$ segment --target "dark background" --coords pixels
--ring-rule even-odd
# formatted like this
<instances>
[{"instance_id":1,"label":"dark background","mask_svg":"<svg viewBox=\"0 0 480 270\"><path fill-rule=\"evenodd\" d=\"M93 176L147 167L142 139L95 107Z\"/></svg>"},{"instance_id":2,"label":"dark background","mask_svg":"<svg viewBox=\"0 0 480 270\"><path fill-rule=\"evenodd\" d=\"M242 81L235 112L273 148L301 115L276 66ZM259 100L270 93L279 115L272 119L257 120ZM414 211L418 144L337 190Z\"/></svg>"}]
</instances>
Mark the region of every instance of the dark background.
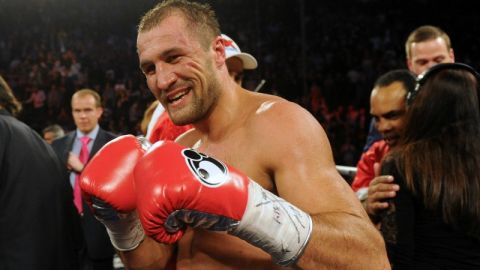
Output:
<instances>
[{"instance_id":1,"label":"dark background","mask_svg":"<svg viewBox=\"0 0 480 270\"><path fill-rule=\"evenodd\" d=\"M216 10L223 32L233 38L243 50L255 56L259 63L258 69L247 73L245 85L248 89L254 89L262 79L267 80L261 92L277 94L301 105L313 113L326 130L331 142L337 164L355 165L364 144L369 120L369 94L375 78L388 70L405 67L404 43L409 32L423 24L437 25L449 34L455 51L456 60L478 67L480 31L478 25L478 9L473 8L473 1L439 1L337 0L333 1L299 0L218 0L208 1ZM101 126L117 133L139 133L138 124L146 107L153 99L139 70L135 46L137 25L140 16L158 1L147 0L0 0L0 74L6 78L20 100L26 101L34 90L43 90L49 98L42 108L33 108L32 103L25 103L21 119L40 132L47 124L60 123L67 131L74 128L70 113L70 97L76 89L87 87L95 89L103 96L105 111Z\"/></svg>"}]
</instances>

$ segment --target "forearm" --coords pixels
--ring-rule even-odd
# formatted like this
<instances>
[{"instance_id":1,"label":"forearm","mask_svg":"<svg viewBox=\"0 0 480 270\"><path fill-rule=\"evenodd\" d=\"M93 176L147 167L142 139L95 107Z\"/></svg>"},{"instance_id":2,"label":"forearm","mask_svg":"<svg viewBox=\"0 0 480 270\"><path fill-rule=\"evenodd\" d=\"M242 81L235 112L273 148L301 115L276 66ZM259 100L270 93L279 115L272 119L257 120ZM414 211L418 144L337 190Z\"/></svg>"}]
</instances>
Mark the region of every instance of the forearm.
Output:
<instances>
[{"instance_id":1,"label":"forearm","mask_svg":"<svg viewBox=\"0 0 480 270\"><path fill-rule=\"evenodd\" d=\"M363 218L346 213L338 212L334 212L313 216L313 230L312 235L303 255L297 263L298 269L390 269L384 243L382 237L369 221Z\"/></svg>"},{"instance_id":2,"label":"forearm","mask_svg":"<svg viewBox=\"0 0 480 270\"><path fill-rule=\"evenodd\" d=\"M155 241L149 237L145 237L145 238L136 249L129 251L117 251L122 261L127 269L136 270L158 270L165 269L169 261L173 255L173 246L167 245L162 244Z\"/></svg>"}]
</instances>

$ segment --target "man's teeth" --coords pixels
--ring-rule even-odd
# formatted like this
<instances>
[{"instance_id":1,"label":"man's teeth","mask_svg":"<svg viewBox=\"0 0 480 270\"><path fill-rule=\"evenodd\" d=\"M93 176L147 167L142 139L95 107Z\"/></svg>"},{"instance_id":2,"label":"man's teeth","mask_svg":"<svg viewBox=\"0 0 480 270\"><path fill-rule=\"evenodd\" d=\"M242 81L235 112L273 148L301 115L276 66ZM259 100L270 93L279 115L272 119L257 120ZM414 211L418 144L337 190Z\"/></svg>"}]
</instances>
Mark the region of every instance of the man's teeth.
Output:
<instances>
[{"instance_id":1,"label":"man's teeth","mask_svg":"<svg viewBox=\"0 0 480 270\"><path fill-rule=\"evenodd\" d=\"M175 95L174 96L169 98L169 101L172 102L178 100L188 93L188 90L187 90L180 92Z\"/></svg>"}]
</instances>

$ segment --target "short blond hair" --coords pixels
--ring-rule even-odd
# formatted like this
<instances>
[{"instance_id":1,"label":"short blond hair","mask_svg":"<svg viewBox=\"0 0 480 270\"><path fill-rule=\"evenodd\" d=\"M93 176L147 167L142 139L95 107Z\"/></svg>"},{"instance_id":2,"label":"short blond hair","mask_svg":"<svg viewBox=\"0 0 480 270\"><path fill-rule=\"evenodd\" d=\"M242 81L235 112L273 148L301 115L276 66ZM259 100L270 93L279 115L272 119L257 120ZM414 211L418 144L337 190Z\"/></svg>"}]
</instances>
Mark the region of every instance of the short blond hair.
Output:
<instances>
[{"instance_id":1,"label":"short blond hair","mask_svg":"<svg viewBox=\"0 0 480 270\"><path fill-rule=\"evenodd\" d=\"M213 39L221 34L220 27L214 11L207 3L203 4L181 0L167 0L158 4L143 15L137 29L139 33L149 31L158 25L166 18L175 13L181 14L185 20L190 31L198 36L201 43L206 49Z\"/></svg>"},{"instance_id":2,"label":"short blond hair","mask_svg":"<svg viewBox=\"0 0 480 270\"><path fill-rule=\"evenodd\" d=\"M447 51L451 49L451 42L449 36L443 30L438 27L430 25L425 25L417 28L411 32L406 41L405 46L406 55L407 59L411 59L411 48L413 43L426 42L424 41L434 40L438 38L442 38L444 40L447 47Z\"/></svg>"},{"instance_id":3,"label":"short blond hair","mask_svg":"<svg viewBox=\"0 0 480 270\"><path fill-rule=\"evenodd\" d=\"M89 95L94 97L95 101L95 105L98 109L98 107L102 107L101 98L99 94L94 90L85 88L86 89L81 89L75 92L73 96L72 97L72 101L74 97L80 97L89 96Z\"/></svg>"}]
</instances>

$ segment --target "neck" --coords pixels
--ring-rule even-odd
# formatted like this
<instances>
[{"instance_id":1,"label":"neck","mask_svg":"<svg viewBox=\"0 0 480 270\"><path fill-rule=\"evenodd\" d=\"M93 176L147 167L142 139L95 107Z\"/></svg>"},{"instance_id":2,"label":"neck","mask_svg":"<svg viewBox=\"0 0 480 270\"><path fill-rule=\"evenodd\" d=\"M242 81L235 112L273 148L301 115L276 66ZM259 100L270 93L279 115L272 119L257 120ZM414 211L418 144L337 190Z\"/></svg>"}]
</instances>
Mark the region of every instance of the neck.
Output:
<instances>
[{"instance_id":1,"label":"neck","mask_svg":"<svg viewBox=\"0 0 480 270\"><path fill-rule=\"evenodd\" d=\"M239 86L232 80L228 80L222 87L222 92L213 108L206 118L194 125L195 127L202 135L203 140L207 139L212 142L221 139L227 135L236 124L238 124L238 116L241 112L240 104L243 104L242 99L244 99L245 94L245 90Z\"/></svg>"}]
</instances>

